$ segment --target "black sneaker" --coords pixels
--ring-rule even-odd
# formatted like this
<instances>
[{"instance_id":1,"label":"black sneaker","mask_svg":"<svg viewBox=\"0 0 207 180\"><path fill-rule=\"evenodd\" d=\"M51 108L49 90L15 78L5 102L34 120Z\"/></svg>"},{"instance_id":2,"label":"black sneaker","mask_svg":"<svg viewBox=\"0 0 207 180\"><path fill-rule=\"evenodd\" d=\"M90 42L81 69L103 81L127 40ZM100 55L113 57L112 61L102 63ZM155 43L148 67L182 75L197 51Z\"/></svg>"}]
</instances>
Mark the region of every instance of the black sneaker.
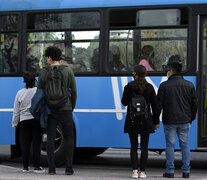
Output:
<instances>
[{"instance_id":1,"label":"black sneaker","mask_svg":"<svg viewBox=\"0 0 207 180\"><path fill-rule=\"evenodd\" d=\"M73 169L66 169L65 174L66 175L73 175L74 173Z\"/></svg>"},{"instance_id":2,"label":"black sneaker","mask_svg":"<svg viewBox=\"0 0 207 180\"><path fill-rule=\"evenodd\" d=\"M56 173L55 169L49 169L48 174L51 175L55 175Z\"/></svg>"},{"instance_id":3,"label":"black sneaker","mask_svg":"<svg viewBox=\"0 0 207 180\"><path fill-rule=\"evenodd\" d=\"M182 177L185 178L189 178L190 177L190 173L183 173Z\"/></svg>"},{"instance_id":4,"label":"black sneaker","mask_svg":"<svg viewBox=\"0 0 207 180\"><path fill-rule=\"evenodd\" d=\"M166 173L166 171L163 175L163 177L170 178L174 178L174 173Z\"/></svg>"}]
</instances>

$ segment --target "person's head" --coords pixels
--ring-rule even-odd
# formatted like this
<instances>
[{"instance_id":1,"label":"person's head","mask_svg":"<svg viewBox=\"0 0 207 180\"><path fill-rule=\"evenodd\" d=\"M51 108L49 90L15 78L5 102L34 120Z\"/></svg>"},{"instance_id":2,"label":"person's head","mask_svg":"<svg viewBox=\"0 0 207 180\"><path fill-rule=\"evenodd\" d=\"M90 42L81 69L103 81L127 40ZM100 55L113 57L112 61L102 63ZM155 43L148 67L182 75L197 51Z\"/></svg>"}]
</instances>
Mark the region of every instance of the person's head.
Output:
<instances>
[{"instance_id":1,"label":"person's head","mask_svg":"<svg viewBox=\"0 0 207 180\"><path fill-rule=\"evenodd\" d=\"M31 73L25 73L24 75L23 73L23 78L26 85L26 89L35 87L35 81L36 83L35 75Z\"/></svg>"},{"instance_id":2,"label":"person's head","mask_svg":"<svg viewBox=\"0 0 207 180\"><path fill-rule=\"evenodd\" d=\"M147 72L146 68L142 65L136 65L134 68L134 77L137 78L135 77L145 78L147 73Z\"/></svg>"},{"instance_id":3,"label":"person's head","mask_svg":"<svg viewBox=\"0 0 207 180\"><path fill-rule=\"evenodd\" d=\"M143 47L141 51L142 60L143 59L144 59L148 60L154 57L154 51L152 46L150 45L147 45L143 46Z\"/></svg>"},{"instance_id":4,"label":"person's head","mask_svg":"<svg viewBox=\"0 0 207 180\"><path fill-rule=\"evenodd\" d=\"M118 46L114 45L113 44L110 48L111 53L114 59L116 59L120 60L120 50Z\"/></svg>"},{"instance_id":5,"label":"person's head","mask_svg":"<svg viewBox=\"0 0 207 180\"><path fill-rule=\"evenodd\" d=\"M139 85L139 89L141 93L145 90L146 86L147 83L145 78L147 73L147 71L145 67L141 65L136 65L134 69L134 75L133 73L135 81L137 81L138 85Z\"/></svg>"},{"instance_id":6,"label":"person's head","mask_svg":"<svg viewBox=\"0 0 207 180\"><path fill-rule=\"evenodd\" d=\"M182 70L182 64L181 57L178 55L174 55L170 57L166 66L166 69L165 70L168 76L171 76L173 74L179 74Z\"/></svg>"},{"instance_id":7,"label":"person's head","mask_svg":"<svg viewBox=\"0 0 207 180\"><path fill-rule=\"evenodd\" d=\"M47 57L48 63L49 65L50 63L48 62L53 61L60 61L61 54L62 54L60 49L58 47L54 46L49 46L45 51L45 57Z\"/></svg>"}]
</instances>

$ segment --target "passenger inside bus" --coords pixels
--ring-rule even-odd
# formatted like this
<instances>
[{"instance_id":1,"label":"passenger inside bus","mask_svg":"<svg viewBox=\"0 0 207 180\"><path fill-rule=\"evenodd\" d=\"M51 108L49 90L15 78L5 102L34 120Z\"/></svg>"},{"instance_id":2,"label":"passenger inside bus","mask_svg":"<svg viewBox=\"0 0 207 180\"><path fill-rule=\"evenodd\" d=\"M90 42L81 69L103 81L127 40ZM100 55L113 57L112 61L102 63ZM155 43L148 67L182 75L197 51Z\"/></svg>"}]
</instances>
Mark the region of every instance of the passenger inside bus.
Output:
<instances>
[{"instance_id":1,"label":"passenger inside bus","mask_svg":"<svg viewBox=\"0 0 207 180\"><path fill-rule=\"evenodd\" d=\"M29 48L27 48L26 64L26 68L28 72L34 72L32 73L38 72L40 71L39 60L38 58L31 53L32 49L30 46Z\"/></svg>"},{"instance_id":2,"label":"passenger inside bus","mask_svg":"<svg viewBox=\"0 0 207 180\"><path fill-rule=\"evenodd\" d=\"M93 56L92 56L90 65L91 71L97 71L97 66L99 58L99 48L95 48L93 52Z\"/></svg>"},{"instance_id":3,"label":"passenger inside bus","mask_svg":"<svg viewBox=\"0 0 207 180\"><path fill-rule=\"evenodd\" d=\"M5 71L12 72L16 72L17 68L17 61L18 45L18 37L16 35L8 36L10 35L6 36L5 37L5 42L3 52L3 57L2 61L4 59L5 64L3 66L4 71L3 69L4 73Z\"/></svg>"},{"instance_id":4,"label":"passenger inside bus","mask_svg":"<svg viewBox=\"0 0 207 180\"><path fill-rule=\"evenodd\" d=\"M110 47L109 54L109 69L113 71L120 71L124 70L125 67L122 62L120 56L121 55L120 52L119 47L115 45L113 45Z\"/></svg>"},{"instance_id":5,"label":"passenger inside bus","mask_svg":"<svg viewBox=\"0 0 207 180\"><path fill-rule=\"evenodd\" d=\"M77 53L75 48L68 47L66 46L63 48L60 48L60 46L57 46L57 43L55 46L63 50L64 49L66 49L63 52L62 57L61 55L61 60L62 62L66 62L69 67L74 71L72 72L86 72L87 70L86 66L83 60L79 57L79 53Z\"/></svg>"},{"instance_id":6,"label":"passenger inside bus","mask_svg":"<svg viewBox=\"0 0 207 180\"><path fill-rule=\"evenodd\" d=\"M141 53L141 62L140 60L139 65L143 65L146 69L148 71L153 71L155 70L154 67L153 63L154 53L153 47L150 45L146 45L142 48Z\"/></svg>"}]
</instances>

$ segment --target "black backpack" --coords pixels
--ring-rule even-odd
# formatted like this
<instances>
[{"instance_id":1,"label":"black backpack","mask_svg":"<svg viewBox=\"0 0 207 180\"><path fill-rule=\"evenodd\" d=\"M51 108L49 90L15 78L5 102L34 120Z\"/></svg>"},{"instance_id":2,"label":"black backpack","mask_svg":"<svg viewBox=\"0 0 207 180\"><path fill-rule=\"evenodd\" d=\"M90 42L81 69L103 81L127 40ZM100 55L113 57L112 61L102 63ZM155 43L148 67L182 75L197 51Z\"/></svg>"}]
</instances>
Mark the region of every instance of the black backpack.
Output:
<instances>
[{"instance_id":1,"label":"black backpack","mask_svg":"<svg viewBox=\"0 0 207 180\"><path fill-rule=\"evenodd\" d=\"M64 65L59 65L55 66L46 66L45 68L48 72L47 80L46 82L45 89L44 94L45 92L45 98L46 102L50 109L56 109L56 110L64 106L66 103L68 99L69 95L69 90L67 87L63 78L62 70L67 66Z\"/></svg>"},{"instance_id":2,"label":"black backpack","mask_svg":"<svg viewBox=\"0 0 207 180\"><path fill-rule=\"evenodd\" d=\"M144 96L140 95L134 95L131 99L129 106L130 106L130 111L129 113L131 125L134 130L142 131L143 129L144 124L148 117L148 106Z\"/></svg>"}]
</instances>

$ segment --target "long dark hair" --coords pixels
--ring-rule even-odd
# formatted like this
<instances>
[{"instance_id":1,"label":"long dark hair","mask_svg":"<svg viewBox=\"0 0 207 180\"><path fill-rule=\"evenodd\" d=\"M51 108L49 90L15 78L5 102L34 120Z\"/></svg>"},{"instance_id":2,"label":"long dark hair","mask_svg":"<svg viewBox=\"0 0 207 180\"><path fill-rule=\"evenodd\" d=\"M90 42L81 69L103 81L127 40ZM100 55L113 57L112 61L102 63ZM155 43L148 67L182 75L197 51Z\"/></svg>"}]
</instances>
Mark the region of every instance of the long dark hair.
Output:
<instances>
[{"instance_id":1,"label":"long dark hair","mask_svg":"<svg viewBox=\"0 0 207 180\"><path fill-rule=\"evenodd\" d=\"M139 92L142 93L143 93L146 87L147 83L146 78L145 80L146 74L147 72L145 67L141 65L136 65L134 69L135 74L136 72L135 76L135 80L138 84L139 88Z\"/></svg>"},{"instance_id":2,"label":"long dark hair","mask_svg":"<svg viewBox=\"0 0 207 180\"><path fill-rule=\"evenodd\" d=\"M31 73L27 73L23 74L24 81L26 84L26 89L35 87L35 81L36 83L35 75Z\"/></svg>"}]
</instances>

